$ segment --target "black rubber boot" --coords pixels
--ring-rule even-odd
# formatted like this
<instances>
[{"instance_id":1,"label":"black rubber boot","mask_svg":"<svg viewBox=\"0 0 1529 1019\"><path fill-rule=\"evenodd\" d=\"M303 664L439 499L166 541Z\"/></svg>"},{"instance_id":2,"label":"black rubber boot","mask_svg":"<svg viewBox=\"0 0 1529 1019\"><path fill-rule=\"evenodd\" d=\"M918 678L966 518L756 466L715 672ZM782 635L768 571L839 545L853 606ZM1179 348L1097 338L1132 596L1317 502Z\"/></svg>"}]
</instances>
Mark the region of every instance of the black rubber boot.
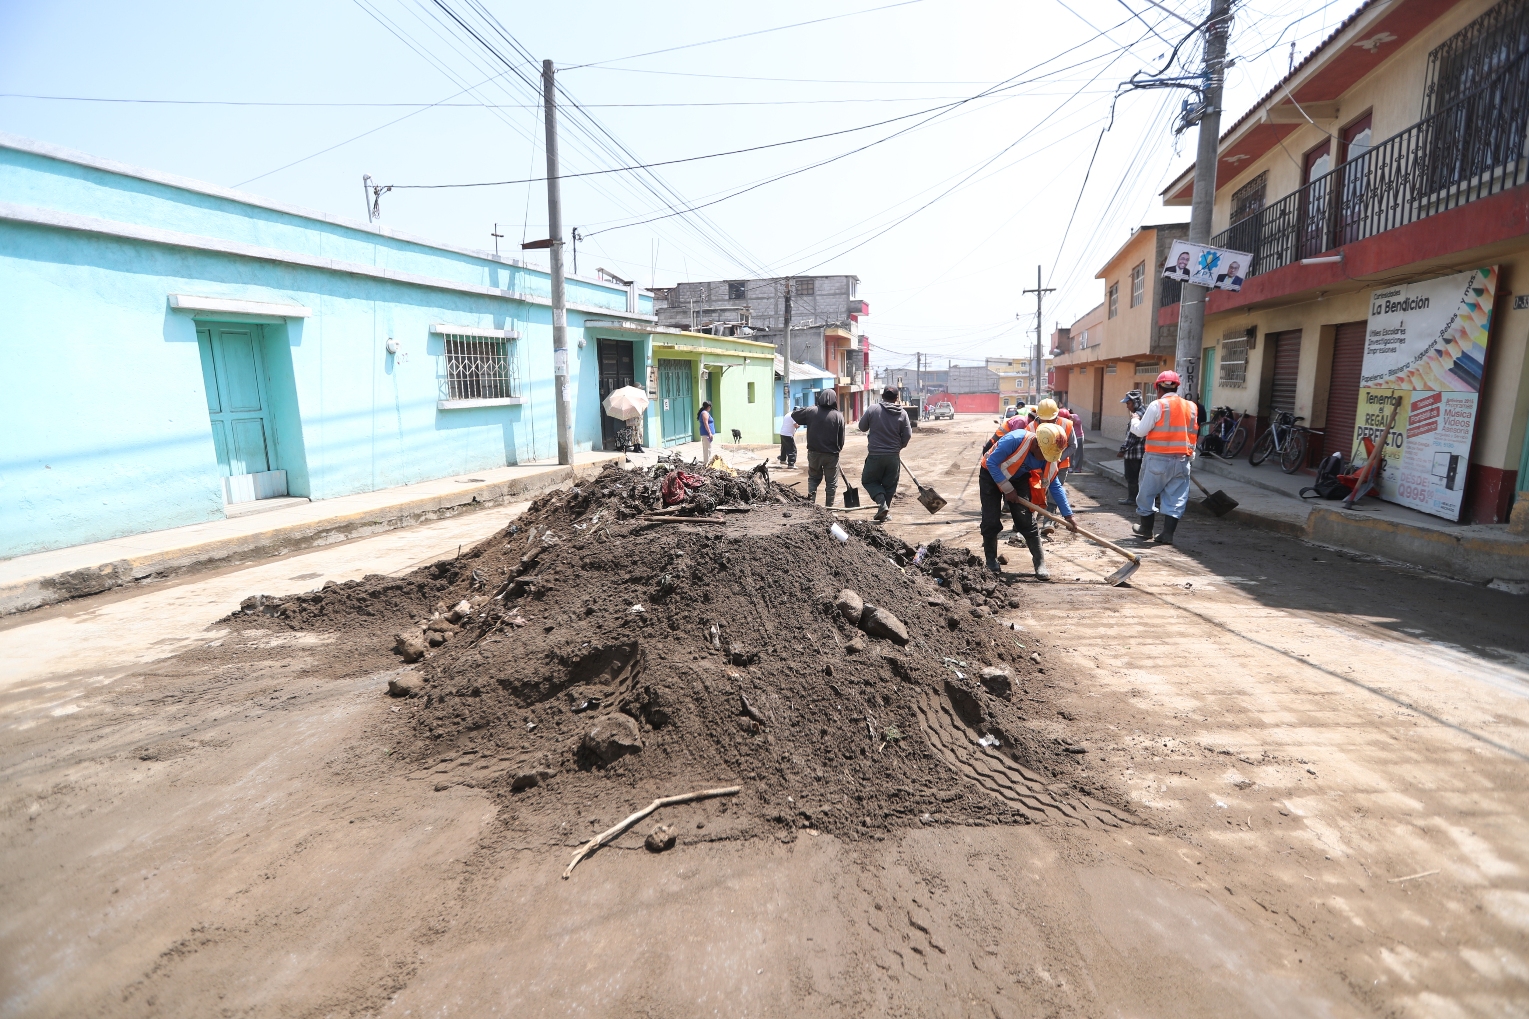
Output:
<instances>
[{"instance_id":1,"label":"black rubber boot","mask_svg":"<svg viewBox=\"0 0 1529 1019\"><path fill-rule=\"evenodd\" d=\"M998 560L997 545L997 535L983 535L983 548L985 559L985 568L994 575L1001 574L1001 565Z\"/></svg>"},{"instance_id":2,"label":"black rubber boot","mask_svg":"<svg viewBox=\"0 0 1529 1019\"><path fill-rule=\"evenodd\" d=\"M1132 528L1132 532L1138 537L1144 540L1149 540L1152 538L1155 519L1155 514L1139 515L1139 521L1137 525Z\"/></svg>"},{"instance_id":3,"label":"black rubber boot","mask_svg":"<svg viewBox=\"0 0 1529 1019\"><path fill-rule=\"evenodd\" d=\"M1155 543L1165 545L1174 545L1174 533L1179 519L1169 516L1165 516L1162 532L1154 539Z\"/></svg>"},{"instance_id":4,"label":"black rubber boot","mask_svg":"<svg viewBox=\"0 0 1529 1019\"><path fill-rule=\"evenodd\" d=\"M832 490L828 490L826 493L825 507L832 507L834 504L836 492Z\"/></svg>"}]
</instances>

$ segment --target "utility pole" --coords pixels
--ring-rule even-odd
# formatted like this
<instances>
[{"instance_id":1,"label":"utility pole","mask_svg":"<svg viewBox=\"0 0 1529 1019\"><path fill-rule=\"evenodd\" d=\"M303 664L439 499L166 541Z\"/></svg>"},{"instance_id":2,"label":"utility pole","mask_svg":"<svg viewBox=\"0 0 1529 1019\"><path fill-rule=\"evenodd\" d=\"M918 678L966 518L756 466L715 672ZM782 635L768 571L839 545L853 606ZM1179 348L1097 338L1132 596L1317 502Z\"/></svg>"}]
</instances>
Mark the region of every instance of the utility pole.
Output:
<instances>
[{"instance_id":1,"label":"utility pole","mask_svg":"<svg viewBox=\"0 0 1529 1019\"><path fill-rule=\"evenodd\" d=\"M558 461L560 465L572 465L573 455L572 414L566 316L566 292L562 252L562 232L554 73L553 60L547 59L543 63L547 177L551 280L551 311L552 315Z\"/></svg>"},{"instance_id":2,"label":"utility pole","mask_svg":"<svg viewBox=\"0 0 1529 1019\"><path fill-rule=\"evenodd\" d=\"M1216 183L1225 58L1230 26L1230 0L1212 0L1210 18L1207 24L1203 73L1205 82L1202 104L1198 117L1198 143L1188 241L1194 244L1207 244L1210 239ZM1185 283L1182 287L1174 367L1181 376L1180 392L1192 397L1199 389L1195 374L1203 343L1206 287Z\"/></svg>"},{"instance_id":3,"label":"utility pole","mask_svg":"<svg viewBox=\"0 0 1529 1019\"><path fill-rule=\"evenodd\" d=\"M1042 355L1042 303L1044 294L1055 292L1055 288L1044 288L1042 284L1042 267L1037 265L1037 287L1033 289L1026 289L1022 292L1026 294L1035 293L1037 302L1035 350L1032 365L1032 394L1038 398L1041 391L1041 383L1043 362Z\"/></svg>"},{"instance_id":4,"label":"utility pole","mask_svg":"<svg viewBox=\"0 0 1529 1019\"><path fill-rule=\"evenodd\" d=\"M784 409L783 416L791 414L791 351L790 347L792 312L792 280L787 278L783 280L783 315L782 350L783 372L783 401Z\"/></svg>"}]
</instances>

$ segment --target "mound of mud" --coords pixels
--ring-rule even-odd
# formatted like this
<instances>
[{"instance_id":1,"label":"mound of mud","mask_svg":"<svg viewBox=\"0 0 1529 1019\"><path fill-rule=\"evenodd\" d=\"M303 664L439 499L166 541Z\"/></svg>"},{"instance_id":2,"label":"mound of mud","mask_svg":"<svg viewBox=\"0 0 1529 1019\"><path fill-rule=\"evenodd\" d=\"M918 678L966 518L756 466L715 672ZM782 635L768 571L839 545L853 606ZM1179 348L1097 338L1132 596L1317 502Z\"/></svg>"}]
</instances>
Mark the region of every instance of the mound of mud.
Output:
<instances>
[{"instance_id":1,"label":"mound of mud","mask_svg":"<svg viewBox=\"0 0 1529 1019\"><path fill-rule=\"evenodd\" d=\"M498 789L524 823L588 837L587 826L656 797L727 784L743 785L740 797L708 806L712 838L814 829L853 838L903 824L1024 822L1053 816L1113 825L1118 815L1079 793L1080 748L1038 735L1026 719L1057 717L1045 691L1057 677L1049 655L1030 635L994 621L991 609L1018 604L1018 591L985 574L968 550L932 545L920 552L868 522L849 522L847 543L831 535L832 516L763 477L697 469L680 513L655 517L675 464L647 472L612 466L581 486L544 495L508 528L458 556L399 578L374 577L283 600L250 598L239 615L253 625L332 631L362 659L386 651L417 663L393 676L394 746L440 788L460 781Z\"/></svg>"}]
</instances>

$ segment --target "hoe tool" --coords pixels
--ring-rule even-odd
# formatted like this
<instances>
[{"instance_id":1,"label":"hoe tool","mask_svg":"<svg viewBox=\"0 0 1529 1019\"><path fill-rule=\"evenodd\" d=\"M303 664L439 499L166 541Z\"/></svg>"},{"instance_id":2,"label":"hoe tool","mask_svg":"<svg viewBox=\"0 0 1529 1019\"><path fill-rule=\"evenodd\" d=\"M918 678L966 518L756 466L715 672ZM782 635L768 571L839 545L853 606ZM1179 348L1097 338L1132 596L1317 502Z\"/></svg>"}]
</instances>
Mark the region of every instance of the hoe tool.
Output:
<instances>
[{"instance_id":1,"label":"hoe tool","mask_svg":"<svg viewBox=\"0 0 1529 1019\"><path fill-rule=\"evenodd\" d=\"M1140 568L1142 561L1139 556L1108 541L1078 526L1076 531L1085 537L1126 558L1128 562L1105 579L1110 586L1119 586ZM1017 503L1031 511L1061 523L1066 523L1063 518L1020 497Z\"/></svg>"}]
</instances>

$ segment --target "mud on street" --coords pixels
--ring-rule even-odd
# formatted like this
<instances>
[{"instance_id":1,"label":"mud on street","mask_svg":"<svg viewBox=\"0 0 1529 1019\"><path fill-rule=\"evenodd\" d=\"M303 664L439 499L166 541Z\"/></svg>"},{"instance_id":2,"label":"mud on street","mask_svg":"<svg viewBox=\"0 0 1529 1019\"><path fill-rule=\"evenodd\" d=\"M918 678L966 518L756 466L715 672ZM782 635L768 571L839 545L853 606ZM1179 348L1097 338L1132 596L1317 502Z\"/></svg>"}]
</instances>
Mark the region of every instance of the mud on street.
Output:
<instances>
[{"instance_id":1,"label":"mud on street","mask_svg":"<svg viewBox=\"0 0 1529 1019\"><path fill-rule=\"evenodd\" d=\"M1104 585L1118 559L1062 531L1048 545L1053 582L1034 581L1011 545L1008 582L988 593L953 550L978 544L975 462L993 421L974 414L918 430L906 457L950 505L931 518L904 480L884 541L865 523L837 544L818 509L764 498L722 523L648 526L611 480L608 506L574 506L566 495L4 619L0 713L3 846L0 1011L15 1016L721 1015L740 1016L1495 1016L1520 1014L1529 995L1529 699L1523 599L1190 513L1173 548L1152 547L1128 587ZM464 626L412 667L394 652L397 626L476 598L477 630ZM1122 489L1084 470L1069 481L1081 522L1130 546ZM656 797L737 783L739 795L666 808L561 876L577 846ZM898 617L908 642L849 624L831 597L844 586ZM613 712L640 724L613 744L581 742L580 733ZM556 569L520 570L536 529L557 534ZM519 572L539 579L514 593L522 623L483 608ZM631 511L595 545L576 524L625 507ZM950 569L937 578L905 554L935 542ZM659 854L642 847L654 823L669 826L676 845ZM865 444L852 436L844 467L854 482ZM417 685L417 697L388 696L389 680ZM457 553L494 538L469 567Z\"/></svg>"}]
</instances>

